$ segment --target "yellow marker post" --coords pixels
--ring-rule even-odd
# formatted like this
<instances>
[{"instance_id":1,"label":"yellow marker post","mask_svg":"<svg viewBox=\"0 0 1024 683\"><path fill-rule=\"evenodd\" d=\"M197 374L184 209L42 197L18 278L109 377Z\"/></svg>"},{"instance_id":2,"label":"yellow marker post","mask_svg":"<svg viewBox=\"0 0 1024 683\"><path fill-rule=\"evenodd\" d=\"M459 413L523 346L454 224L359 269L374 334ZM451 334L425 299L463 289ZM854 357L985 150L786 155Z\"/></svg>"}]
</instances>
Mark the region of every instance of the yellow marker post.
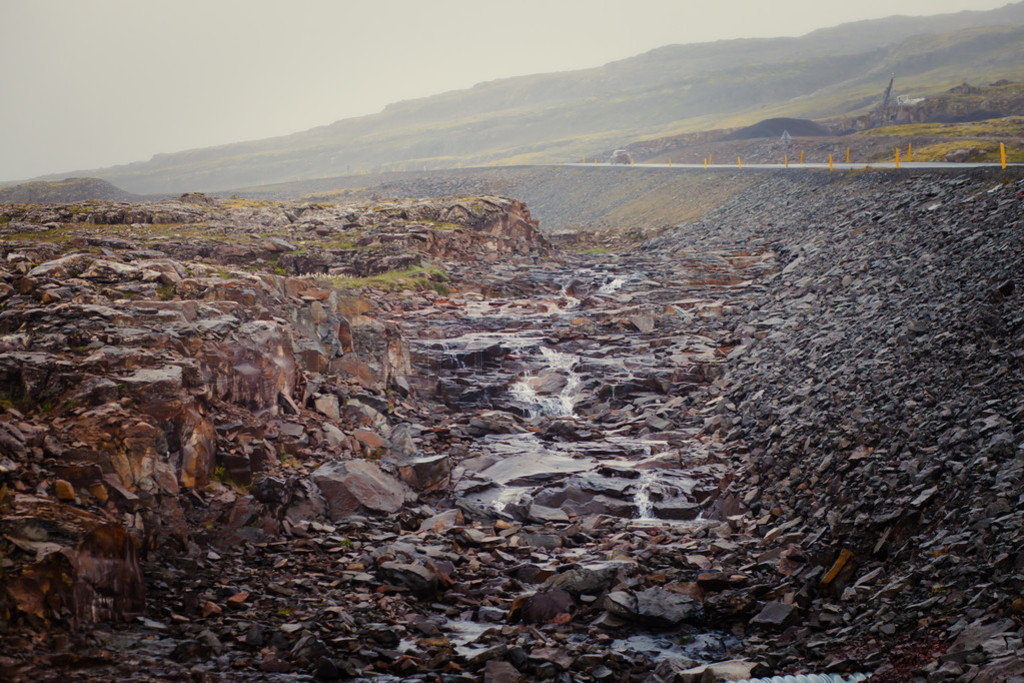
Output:
<instances>
[{"instance_id":1,"label":"yellow marker post","mask_svg":"<svg viewBox=\"0 0 1024 683\"><path fill-rule=\"evenodd\" d=\"M741 158L739 156L737 159L738 168L742 168Z\"/></svg>"},{"instance_id":2,"label":"yellow marker post","mask_svg":"<svg viewBox=\"0 0 1024 683\"><path fill-rule=\"evenodd\" d=\"M911 161L912 147L912 146L909 142L908 144L907 159L905 159L909 162Z\"/></svg>"},{"instance_id":3,"label":"yellow marker post","mask_svg":"<svg viewBox=\"0 0 1024 683\"><path fill-rule=\"evenodd\" d=\"M706 169L708 166L708 160L706 157L704 160L704 168Z\"/></svg>"},{"instance_id":4,"label":"yellow marker post","mask_svg":"<svg viewBox=\"0 0 1024 683\"><path fill-rule=\"evenodd\" d=\"M634 165L634 163L631 157L630 159L630 163L631 169Z\"/></svg>"},{"instance_id":5,"label":"yellow marker post","mask_svg":"<svg viewBox=\"0 0 1024 683\"><path fill-rule=\"evenodd\" d=\"M707 159L707 163L710 164L712 163L712 155L713 154L709 153Z\"/></svg>"},{"instance_id":6,"label":"yellow marker post","mask_svg":"<svg viewBox=\"0 0 1024 683\"><path fill-rule=\"evenodd\" d=\"M784 167L787 168L788 168L788 155L784 155Z\"/></svg>"},{"instance_id":7,"label":"yellow marker post","mask_svg":"<svg viewBox=\"0 0 1024 683\"><path fill-rule=\"evenodd\" d=\"M833 158L831 154L828 155L829 159L829 166L830 172L833 171Z\"/></svg>"},{"instance_id":8,"label":"yellow marker post","mask_svg":"<svg viewBox=\"0 0 1024 683\"><path fill-rule=\"evenodd\" d=\"M800 156L799 163L802 164L804 163L804 154L802 150L800 153Z\"/></svg>"},{"instance_id":9,"label":"yellow marker post","mask_svg":"<svg viewBox=\"0 0 1024 683\"><path fill-rule=\"evenodd\" d=\"M1000 143L1000 151L1001 165L1002 169L1006 169L1006 156L1005 147L1004 143Z\"/></svg>"},{"instance_id":10,"label":"yellow marker post","mask_svg":"<svg viewBox=\"0 0 1024 683\"><path fill-rule=\"evenodd\" d=\"M670 157L668 160L668 166L671 170L672 166L672 161Z\"/></svg>"},{"instance_id":11,"label":"yellow marker post","mask_svg":"<svg viewBox=\"0 0 1024 683\"><path fill-rule=\"evenodd\" d=\"M899 148L896 148L895 153L895 166L898 170L900 167L900 153Z\"/></svg>"},{"instance_id":12,"label":"yellow marker post","mask_svg":"<svg viewBox=\"0 0 1024 683\"><path fill-rule=\"evenodd\" d=\"M850 148L847 148L846 151L846 163L849 164L850 162Z\"/></svg>"}]
</instances>

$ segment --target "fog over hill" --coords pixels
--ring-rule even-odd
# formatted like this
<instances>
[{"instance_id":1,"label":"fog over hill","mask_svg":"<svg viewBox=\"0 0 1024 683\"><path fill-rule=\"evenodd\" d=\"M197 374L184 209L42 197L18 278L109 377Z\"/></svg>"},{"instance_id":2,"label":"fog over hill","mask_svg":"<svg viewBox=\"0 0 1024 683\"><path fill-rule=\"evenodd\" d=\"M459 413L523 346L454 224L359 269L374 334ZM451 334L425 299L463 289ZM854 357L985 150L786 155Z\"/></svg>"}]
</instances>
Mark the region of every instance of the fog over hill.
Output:
<instances>
[{"instance_id":1,"label":"fog over hill","mask_svg":"<svg viewBox=\"0 0 1024 683\"><path fill-rule=\"evenodd\" d=\"M897 75L896 94L930 95L965 81L981 84L999 79L1024 80L1024 2L985 12L970 11L927 17L896 17L845 24L794 38L727 40L712 43L668 46L592 69L503 79L430 97L396 103L374 115L344 120L288 136L155 156L148 161L73 174L100 177L133 193L158 193L196 190L213 191L371 171L572 160L637 140L697 130L745 125L773 116L830 117L864 112L877 102L891 72Z\"/></svg>"}]
</instances>

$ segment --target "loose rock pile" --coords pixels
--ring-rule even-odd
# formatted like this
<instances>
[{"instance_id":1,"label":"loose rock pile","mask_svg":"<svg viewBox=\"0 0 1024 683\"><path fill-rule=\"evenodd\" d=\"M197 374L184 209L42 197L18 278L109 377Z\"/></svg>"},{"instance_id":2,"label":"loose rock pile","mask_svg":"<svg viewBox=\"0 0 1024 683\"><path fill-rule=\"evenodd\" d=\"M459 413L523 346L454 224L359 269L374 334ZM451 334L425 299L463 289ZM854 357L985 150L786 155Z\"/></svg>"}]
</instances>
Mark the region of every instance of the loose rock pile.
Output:
<instances>
[{"instance_id":1,"label":"loose rock pile","mask_svg":"<svg viewBox=\"0 0 1024 683\"><path fill-rule=\"evenodd\" d=\"M733 458L734 476L727 490L750 530L775 546L757 562L778 564L790 607L787 657L815 659L840 640L881 655L903 637L925 646L917 658L922 680L1003 680L1021 674L1024 501L1021 487L1024 470L1024 311L1019 296L1024 274L1024 184L1017 175L983 173L974 175L870 176L852 181L823 175L798 191L773 178L698 222L662 237L659 250L744 242L776 250L781 268L755 306L730 322L738 344L729 355L717 405L708 411L705 428ZM895 663L881 667L878 680L907 680L911 672ZM741 615L754 616L752 604Z\"/></svg>"}]
</instances>

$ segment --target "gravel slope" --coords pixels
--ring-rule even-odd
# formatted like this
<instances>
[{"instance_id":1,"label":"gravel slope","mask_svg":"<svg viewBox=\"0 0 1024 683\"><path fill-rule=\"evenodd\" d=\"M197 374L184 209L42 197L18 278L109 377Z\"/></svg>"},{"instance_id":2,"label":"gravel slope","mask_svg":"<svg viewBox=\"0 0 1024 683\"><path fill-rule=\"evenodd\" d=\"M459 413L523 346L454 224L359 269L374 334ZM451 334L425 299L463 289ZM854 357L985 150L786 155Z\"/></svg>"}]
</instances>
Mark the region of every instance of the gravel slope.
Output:
<instances>
[{"instance_id":1,"label":"gravel slope","mask_svg":"<svg viewBox=\"0 0 1024 683\"><path fill-rule=\"evenodd\" d=\"M812 570L793 573L790 598L805 615L791 637L791 650L811 656L828 640L852 640L862 647L891 653L900 636L922 644L936 639L952 649L920 675L935 680L1005 680L1020 673L1024 529L1024 311L1020 299L1024 278L1024 182L1019 174L982 172L967 174L806 176L797 187L775 176L693 223L685 225L646 245L648 249L680 251L739 243L775 249L781 266L761 301L731 319L735 348L727 359L718 402L708 405L705 429L735 461L730 513L746 512L752 532L783 536ZM930 658L924 651L882 669L888 680L909 680L913 663L924 665Z\"/></svg>"}]
</instances>

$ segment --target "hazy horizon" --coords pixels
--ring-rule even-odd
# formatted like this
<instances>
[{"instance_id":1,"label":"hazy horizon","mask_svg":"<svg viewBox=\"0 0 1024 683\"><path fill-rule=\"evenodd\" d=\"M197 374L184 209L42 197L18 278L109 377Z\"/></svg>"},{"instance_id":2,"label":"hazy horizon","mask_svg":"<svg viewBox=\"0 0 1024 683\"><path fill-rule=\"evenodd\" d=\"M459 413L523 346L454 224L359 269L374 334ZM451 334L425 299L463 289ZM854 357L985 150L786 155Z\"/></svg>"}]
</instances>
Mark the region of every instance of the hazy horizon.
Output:
<instances>
[{"instance_id":1,"label":"hazy horizon","mask_svg":"<svg viewBox=\"0 0 1024 683\"><path fill-rule=\"evenodd\" d=\"M0 88L9 96L0 111L0 180L12 181L147 160L154 155L291 134L344 119L376 113L389 104L465 88L501 78L595 67L664 46L729 39L795 36L847 22L901 15L934 15L966 10L989 10L1009 4L1004 0L870 0L838 6L809 0L742 0L715 7L679 0L635 0L631 3L570 0L555 1L523 0L514 6L465 0L383 0L372 3L302 0L285 5L265 0L177 1L92 0L0 0L0 39L4 46Z\"/></svg>"}]
</instances>

